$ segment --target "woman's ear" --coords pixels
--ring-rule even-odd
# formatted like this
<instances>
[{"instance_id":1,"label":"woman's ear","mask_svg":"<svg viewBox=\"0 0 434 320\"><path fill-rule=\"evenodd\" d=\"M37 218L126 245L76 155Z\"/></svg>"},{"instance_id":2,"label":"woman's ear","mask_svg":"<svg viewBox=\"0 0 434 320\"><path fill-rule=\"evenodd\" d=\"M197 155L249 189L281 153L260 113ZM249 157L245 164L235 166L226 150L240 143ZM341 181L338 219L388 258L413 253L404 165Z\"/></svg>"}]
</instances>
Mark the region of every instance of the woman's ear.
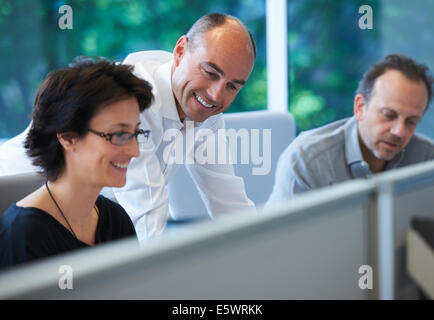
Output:
<instances>
[{"instance_id":1,"label":"woman's ear","mask_svg":"<svg viewBox=\"0 0 434 320\"><path fill-rule=\"evenodd\" d=\"M65 150L70 150L75 151L75 147L78 140L78 136L76 133L70 132L63 132L65 133L60 133L56 134L57 137L59 142Z\"/></svg>"},{"instance_id":2,"label":"woman's ear","mask_svg":"<svg viewBox=\"0 0 434 320\"><path fill-rule=\"evenodd\" d=\"M185 54L187 50L188 46L188 40L187 36L183 35L178 41L175 46L173 54L174 59L174 63L176 67L177 67Z\"/></svg>"}]
</instances>

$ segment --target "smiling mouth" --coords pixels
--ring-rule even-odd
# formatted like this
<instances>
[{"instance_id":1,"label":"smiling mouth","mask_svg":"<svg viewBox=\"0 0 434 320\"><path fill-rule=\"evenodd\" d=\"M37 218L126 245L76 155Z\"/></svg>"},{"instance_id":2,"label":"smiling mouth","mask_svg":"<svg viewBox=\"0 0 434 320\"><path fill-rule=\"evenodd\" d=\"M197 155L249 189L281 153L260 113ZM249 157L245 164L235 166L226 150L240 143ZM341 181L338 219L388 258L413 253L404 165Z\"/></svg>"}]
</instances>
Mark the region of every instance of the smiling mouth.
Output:
<instances>
[{"instance_id":1,"label":"smiling mouth","mask_svg":"<svg viewBox=\"0 0 434 320\"><path fill-rule=\"evenodd\" d=\"M209 104L203 99L198 95L195 93L193 93L194 96L199 103L203 106L208 109L214 108L217 106Z\"/></svg>"},{"instance_id":2,"label":"smiling mouth","mask_svg":"<svg viewBox=\"0 0 434 320\"><path fill-rule=\"evenodd\" d=\"M117 168L120 169L127 169L127 168L129 164L130 163L119 163L111 162L111 166L112 165Z\"/></svg>"}]
</instances>

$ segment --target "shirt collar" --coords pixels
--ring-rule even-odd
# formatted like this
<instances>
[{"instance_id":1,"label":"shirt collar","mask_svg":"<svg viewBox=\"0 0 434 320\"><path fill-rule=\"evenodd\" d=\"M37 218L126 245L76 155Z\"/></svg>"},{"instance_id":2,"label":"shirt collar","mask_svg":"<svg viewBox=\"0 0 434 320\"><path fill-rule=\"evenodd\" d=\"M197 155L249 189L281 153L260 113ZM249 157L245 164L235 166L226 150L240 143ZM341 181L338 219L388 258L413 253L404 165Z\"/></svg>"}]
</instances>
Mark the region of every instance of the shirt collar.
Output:
<instances>
[{"instance_id":1,"label":"shirt collar","mask_svg":"<svg viewBox=\"0 0 434 320\"><path fill-rule=\"evenodd\" d=\"M345 143L345 150L346 162L349 167L354 178L364 178L372 175L372 173L367 162L363 159L360 146L358 135L358 125L357 120L353 115L345 125L344 129ZM385 170L388 170L397 167L404 157L405 149L395 156L392 160L387 162L386 165Z\"/></svg>"},{"instance_id":2,"label":"shirt collar","mask_svg":"<svg viewBox=\"0 0 434 320\"><path fill-rule=\"evenodd\" d=\"M173 59L159 66L155 74L155 81L160 98L160 103L154 103L151 108L153 112L161 114L164 117L181 123L177 109L173 92L171 82L171 72L173 61Z\"/></svg>"},{"instance_id":3,"label":"shirt collar","mask_svg":"<svg viewBox=\"0 0 434 320\"><path fill-rule=\"evenodd\" d=\"M404 158L405 150L404 148L402 151L397 154L394 158L386 163L385 171L386 170L392 169L397 167L403 159Z\"/></svg>"},{"instance_id":4,"label":"shirt collar","mask_svg":"<svg viewBox=\"0 0 434 320\"><path fill-rule=\"evenodd\" d=\"M364 161L363 160L358 137L358 131L357 120L354 116L347 121L344 127L345 145L345 149L346 161L349 166L353 163Z\"/></svg>"},{"instance_id":5,"label":"shirt collar","mask_svg":"<svg viewBox=\"0 0 434 320\"><path fill-rule=\"evenodd\" d=\"M154 113L160 113L164 117L171 120L176 122L179 128L184 127L187 121L192 121L194 122L194 127L199 127L204 123L202 122L194 121L187 117L181 122L176 105L171 83L171 72L173 61L173 59L159 67L155 74L155 82L159 92L160 103L154 103L151 108Z\"/></svg>"},{"instance_id":6,"label":"shirt collar","mask_svg":"<svg viewBox=\"0 0 434 320\"><path fill-rule=\"evenodd\" d=\"M358 129L357 120L354 116L349 119L345 125L344 129L345 143L345 152L346 162L350 169L352 174L353 178L365 178L372 174L372 173L367 162L363 160L358 135Z\"/></svg>"}]
</instances>

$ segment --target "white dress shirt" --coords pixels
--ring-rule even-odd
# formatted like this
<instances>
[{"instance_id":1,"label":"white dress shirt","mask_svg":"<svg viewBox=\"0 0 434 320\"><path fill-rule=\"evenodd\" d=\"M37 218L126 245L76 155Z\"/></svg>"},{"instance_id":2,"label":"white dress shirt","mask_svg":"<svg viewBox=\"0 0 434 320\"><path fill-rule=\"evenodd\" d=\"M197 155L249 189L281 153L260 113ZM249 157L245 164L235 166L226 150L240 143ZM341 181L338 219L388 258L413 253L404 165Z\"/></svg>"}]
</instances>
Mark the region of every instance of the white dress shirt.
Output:
<instances>
[{"instance_id":1,"label":"white dress shirt","mask_svg":"<svg viewBox=\"0 0 434 320\"><path fill-rule=\"evenodd\" d=\"M134 223L139 240L143 241L147 238L161 234L164 229L169 216L169 197L167 185L178 169L182 164L173 160L181 154L182 160L199 190L208 212L212 218L229 212L254 208L253 202L246 196L243 179L234 175L232 164L201 164L196 161L191 161L194 157L194 153L207 140L203 136L203 132L217 135L217 130L225 127L224 120L221 114L210 117L203 122L192 122L187 118L181 123L177 110L171 86L171 69L173 60L171 53L162 51L144 51L131 54L125 59L124 64L134 64L134 73L149 82L153 88L154 100L150 108L141 113L141 129L151 129L151 134L149 140L141 149L140 156L132 160L128 168L126 185L121 188L104 188L102 193L122 205ZM0 148L0 175L28 172L33 172L37 169L32 166L29 158L25 156L22 144L28 129L26 131L7 142ZM230 153L225 139L226 155ZM219 150L223 147L219 143Z\"/></svg>"}]
</instances>

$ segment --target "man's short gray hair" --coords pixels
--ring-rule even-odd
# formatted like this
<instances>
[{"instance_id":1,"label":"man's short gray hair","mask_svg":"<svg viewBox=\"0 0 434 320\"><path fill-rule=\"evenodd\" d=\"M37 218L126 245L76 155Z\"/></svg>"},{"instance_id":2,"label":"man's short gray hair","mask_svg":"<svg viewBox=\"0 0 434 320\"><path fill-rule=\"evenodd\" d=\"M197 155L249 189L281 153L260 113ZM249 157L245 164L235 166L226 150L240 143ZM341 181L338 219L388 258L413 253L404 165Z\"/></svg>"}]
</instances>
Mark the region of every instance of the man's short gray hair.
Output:
<instances>
[{"instance_id":1,"label":"man's short gray hair","mask_svg":"<svg viewBox=\"0 0 434 320\"><path fill-rule=\"evenodd\" d=\"M421 81L425 84L428 94L428 100L426 108L429 106L432 95L432 88L433 78L428 67L426 65L418 63L412 59L402 54L391 54L386 56L385 60L379 62L372 66L363 76L359 83L356 94L362 94L365 98L367 102L369 102L376 79L388 70L395 70L399 71L408 79L417 82Z\"/></svg>"}]
</instances>

